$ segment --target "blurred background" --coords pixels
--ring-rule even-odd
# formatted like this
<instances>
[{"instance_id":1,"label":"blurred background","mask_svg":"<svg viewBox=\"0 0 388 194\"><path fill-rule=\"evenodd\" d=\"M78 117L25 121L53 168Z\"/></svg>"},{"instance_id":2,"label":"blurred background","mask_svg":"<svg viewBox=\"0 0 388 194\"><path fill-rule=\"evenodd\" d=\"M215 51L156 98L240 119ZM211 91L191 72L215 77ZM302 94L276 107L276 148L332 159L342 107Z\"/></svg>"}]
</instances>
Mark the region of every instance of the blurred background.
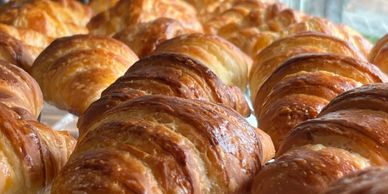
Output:
<instances>
[{"instance_id":1,"label":"blurred background","mask_svg":"<svg viewBox=\"0 0 388 194\"><path fill-rule=\"evenodd\" d=\"M293 8L313 15L327 18L337 23L342 23L352 27L374 42L388 32L388 0L278 0L278 2L284 3Z\"/></svg>"}]
</instances>

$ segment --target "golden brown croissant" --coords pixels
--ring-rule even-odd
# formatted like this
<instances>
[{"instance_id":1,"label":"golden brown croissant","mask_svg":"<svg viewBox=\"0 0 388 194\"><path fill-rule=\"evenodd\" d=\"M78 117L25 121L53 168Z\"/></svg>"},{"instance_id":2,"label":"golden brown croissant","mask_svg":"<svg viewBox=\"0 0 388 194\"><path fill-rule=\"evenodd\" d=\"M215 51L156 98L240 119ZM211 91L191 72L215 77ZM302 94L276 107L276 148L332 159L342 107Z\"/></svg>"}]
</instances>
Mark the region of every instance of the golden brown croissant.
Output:
<instances>
[{"instance_id":1,"label":"golden brown croissant","mask_svg":"<svg viewBox=\"0 0 388 194\"><path fill-rule=\"evenodd\" d=\"M52 189L53 194L78 192L98 194L107 193L191 193L216 194L246 192L254 175L273 152L273 148L269 136L260 130L249 125L247 121L236 112L229 108L208 102L165 96L144 96L126 102L103 114L103 119L94 123L80 139L69 161L54 182Z\"/></svg>"},{"instance_id":2,"label":"golden brown croissant","mask_svg":"<svg viewBox=\"0 0 388 194\"><path fill-rule=\"evenodd\" d=\"M197 99L221 104L234 109L244 116L248 116L250 112L247 102L245 100L244 95L236 86L227 86L210 70L205 66L198 62L186 56L178 54L161 54L145 58L136 63L126 72L124 76L120 78L103 92L100 99L90 105L84 114L80 118L78 125L81 135L94 122L101 119L103 113L124 102L137 97L147 95L162 95L175 96L190 99Z\"/></svg>"},{"instance_id":3,"label":"golden brown croissant","mask_svg":"<svg viewBox=\"0 0 388 194\"><path fill-rule=\"evenodd\" d=\"M57 132L35 121L29 121L23 120L13 111L0 103L0 162L1 166L0 177L0 193L9 194L23 194L28 193L33 194L42 193L50 184L52 180L58 173L67 160L75 144L75 139L68 134L61 132Z\"/></svg>"},{"instance_id":4,"label":"golden brown croissant","mask_svg":"<svg viewBox=\"0 0 388 194\"><path fill-rule=\"evenodd\" d=\"M129 26L120 32L114 35L114 38L119 40L123 42L127 45L141 58L151 53L158 45L164 41L175 37L180 35L192 33L192 30L187 29L178 21L173 19L167 18L159 18L150 22L137 24L138 25Z\"/></svg>"},{"instance_id":5,"label":"golden brown croissant","mask_svg":"<svg viewBox=\"0 0 388 194\"><path fill-rule=\"evenodd\" d=\"M236 45L249 55L253 54L254 48L256 42L260 41L270 33L276 34L268 37L270 40L279 35L275 32L279 32L290 25L304 20L308 17L294 10L288 9L283 4L270 4L252 0L250 1L237 1L231 8L226 10L222 13L217 15L204 24L204 28L207 33L216 34L230 41Z\"/></svg>"},{"instance_id":6,"label":"golden brown croissant","mask_svg":"<svg viewBox=\"0 0 388 194\"><path fill-rule=\"evenodd\" d=\"M373 167L354 173L344 177L330 185L328 189L321 194L381 194L388 193L388 185L386 184L388 180L388 169L385 167Z\"/></svg>"},{"instance_id":7,"label":"golden brown croissant","mask_svg":"<svg viewBox=\"0 0 388 194\"><path fill-rule=\"evenodd\" d=\"M296 34L303 32L318 32L333 36L345 41L350 44L365 56L368 56L369 52L371 48L371 44L360 34L349 27L344 25L336 25L327 20L322 18L312 17L307 20L302 22L291 25L285 29L281 32L281 36L284 37Z\"/></svg>"},{"instance_id":8,"label":"golden brown croissant","mask_svg":"<svg viewBox=\"0 0 388 194\"><path fill-rule=\"evenodd\" d=\"M296 193L315 194L320 192L338 178L352 171L365 168L369 166L384 166L388 164L388 134L387 130L388 124L388 84L374 84L361 87L345 92L331 101L320 113L316 119L309 120L295 127L282 145L277 155L277 159L262 170L257 176L253 185L252 194L261 194L268 193L269 189L274 194L292 194ZM317 155L323 149L327 150L326 159L317 160ZM344 154L340 154L328 149L342 150ZM307 146L313 148L308 150L309 154L304 154Z\"/></svg>"},{"instance_id":9,"label":"golden brown croissant","mask_svg":"<svg viewBox=\"0 0 388 194\"><path fill-rule=\"evenodd\" d=\"M91 12L89 8L82 5L78 2L71 0L62 0L62 3L48 0L30 0L32 1L11 2L0 7L0 23L11 25L15 27L31 29L37 31L50 37L59 37L82 33L87 33L86 22L91 18Z\"/></svg>"},{"instance_id":10,"label":"golden brown croissant","mask_svg":"<svg viewBox=\"0 0 388 194\"><path fill-rule=\"evenodd\" d=\"M316 32L307 32L298 34L280 39L274 42L263 50L254 58L254 62L250 74L250 88L252 101L255 101L256 95L262 84L273 72L281 64L286 60L293 56L306 53L332 53L352 57L359 59L366 60L364 56L346 42L328 35Z\"/></svg>"},{"instance_id":11,"label":"golden brown croissant","mask_svg":"<svg viewBox=\"0 0 388 194\"><path fill-rule=\"evenodd\" d=\"M247 85L247 76L251 63L251 59L238 48L232 44L218 36L214 35L201 34L197 33L197 34L182 35L164 42L158 46L154 52L154 54L165 53L178 53L186 55L193 59L197 60L206 66L218 76L225 84L238 86L242 90L244 91Z\"/></svg>"},{"instance_id":12,"label":"golden brown croissant","mask_svg":"<svg viewBox=\"0 0 388 194\"><path fill-rule=\"evenodd\" d=\"M267 79L259 90L254 101L254 107L255 113L260 122L260 127L269 134L274 142L277 149L290 130L303 121L314 118L329 101L338 95L348 90L366 84L373 83L388 82L388 77L375 66L369 63L357 60L352 58L329 54L308 54L297 56L286 61Z\"/></svg>"},{"instance_id":13,"label":"golden brown croissant","mask_svg":"<svg viewBox=\"0 0 388 194\"><path fill-rule=\"evenodd\" d=\"M388 34L387 34L378 41L371 51L369 55L369 61L372 63L377 65L383 71L388 74Z\"/></svg>"},{"instance_id":14,"label":"golden brown croissant","mask_svg":"<svg viewBox=\"0 0 388 194\"><path fill-rule=\"evenodd\" d=\"M61 38L56 40L39 55L31 69L31 73L38 82L42 89L45 100L53 104L59 108L67 110L78 115L82 113L91 103L99 98L102 91L112 83L126 71L138 58L126 45L114 39L105 37L100 37L88 35L76 35L69 37Z\"/></svg>"},{"instance_id":15,"label":"golden brown croissant","mask_svg":"<svg viewBox=\"0 0 388 194\"><path fill-rule=\"evenodd\" d=\"M38 85L34 79L27 73L21 69L11 64L4 61L0 60L0 102L9 107L18 113L23 117L31 117L38 118L43 106L43 99L41 91Z\"/></svg>"},{"instance_id":16,"label":"golden brown croissant","mask_svg":"<svg viewBox=\"0 0 388 194\"><path fill-rule=\"evenodd\" d=\"M366 167L362 160L358 160L353 154L345 150L333 147L327 147L320 145L306 145L294 150L287 152L276 159L276 161L265 166L262 169L255 178L252 187L251 194L317 194L328 186L332 182L346 174L348 174Z\"/></svg>"},{"instance_id":17,"label":"golden brown croissant","mask_svg":"<svg viewBox=\"0 0 388 194\"><path fill-rule=\"evenodd\" d=\"M34 60L34 57L30 50L27 47L27 46L20 41L0 31L0 60L6 61L13 64L18 66L26 70L28 70L31 66Z\"/></svg>"},{"instance_id":18,"label":"golden brown croissant","mask_svg":"<svg viewBox=\"0 0 388 194\"><path fill-rule=\"evenodd\" d=\"M16 28L16 27L0 23L0 32L1 32L5 33L22 42L30 51L33 55L35 59L40 53L46 47L50 44L53 39L43 34L36 31L30 29Z\"/></svg>"},{"instance_id":19,"label":"golden brown croissant","mask_svg":"<svg viewBox=\"0 0 388 194\"><path fill-rule=\"evenodd\" d=\"M154 20L160 17L166 17L173 18L181 22L184 27L196 31L201 31L202 27L196 17L196 12L193 7L182 0L173 0L175 1L167 0L120 0L115 6L108 10L97 15L88 23L88 27L91 33L97 35L103 35L110 36L122 30L127 26L131 26Z\"/></svg>"}]
</instances>

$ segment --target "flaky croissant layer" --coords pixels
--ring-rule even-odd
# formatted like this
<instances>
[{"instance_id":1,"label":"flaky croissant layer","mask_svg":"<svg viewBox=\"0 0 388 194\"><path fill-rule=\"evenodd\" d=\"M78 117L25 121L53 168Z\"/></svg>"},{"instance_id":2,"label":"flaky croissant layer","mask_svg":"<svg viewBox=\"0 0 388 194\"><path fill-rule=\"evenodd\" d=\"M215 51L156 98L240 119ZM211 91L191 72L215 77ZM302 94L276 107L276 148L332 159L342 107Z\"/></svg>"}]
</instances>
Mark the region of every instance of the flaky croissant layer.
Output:
<instances>
[{"instance_id":1,"label":"flaky croissant layer","mask_svg":"<svg viewBox=\"0 0 388 194\"><path fill-rule=\"evenodd\" d=\"M214 194L247 192L253 176L267 160L272 157L274 149L270 137L260 130L250 126L244 118L231 109L209 102L164 96L143 96L128 101L104 113L102 118L92 124L80 138L76 148L69 161L54 182L51 193L109 193L210 193Z\"/></svg>"},{"instance_id":2,"label":"flaky croissant layer","mask_svg":"<svg viewBox=\"0 0 388 194\"><path fill-rule=\"evenodd\" d=\"M58 173L67 160L75 145L75 139L68 134L55 131L35 121L29 121L21 119L20 116L2 104L0 104L0 164L1 168L0 175L0 193L9 194L24 194L29 193L33 194L42 192L50 185L52 180Z\"/></svg>"}]
</instances>

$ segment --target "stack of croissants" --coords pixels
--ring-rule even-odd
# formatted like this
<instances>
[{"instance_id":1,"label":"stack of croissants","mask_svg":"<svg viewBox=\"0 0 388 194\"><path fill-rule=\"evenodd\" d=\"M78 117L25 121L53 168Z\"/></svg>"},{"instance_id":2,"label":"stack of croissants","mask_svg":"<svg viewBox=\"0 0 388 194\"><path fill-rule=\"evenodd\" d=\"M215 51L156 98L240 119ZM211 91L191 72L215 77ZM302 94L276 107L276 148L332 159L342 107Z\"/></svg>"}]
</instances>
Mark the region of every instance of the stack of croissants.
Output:
<instances>
[{"instance_id":1,"label":"stack of croissants","mask_svg":"<svg viewBox=\"0 0 388 194\"><path fill-rule=\"evenodd\" d=\"M0 6L0 194L284 194L388 194L388 82L388 34L373 45L360 34L349 27L341 25L291 9L282 4L268 0L93 0L84 2L73 0L12 0ZM79 136L75 138L65 131L57 131L41 123L40 115L44 101L77 116ZM251 126L247 119L253 113L258 121L258 126Z\"/></svg>"}]
</instances>

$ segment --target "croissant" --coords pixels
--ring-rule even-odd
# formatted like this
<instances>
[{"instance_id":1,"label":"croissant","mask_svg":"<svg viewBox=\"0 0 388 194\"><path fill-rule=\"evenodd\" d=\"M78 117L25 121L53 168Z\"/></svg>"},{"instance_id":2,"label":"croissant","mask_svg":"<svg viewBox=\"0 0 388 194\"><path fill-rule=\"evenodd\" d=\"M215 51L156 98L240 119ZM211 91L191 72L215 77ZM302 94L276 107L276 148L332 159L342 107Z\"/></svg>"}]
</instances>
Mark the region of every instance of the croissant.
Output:
<instances>
[{"instance_id":1,"label":"croissant","mask_svg":"<svg viewBox=\"0 0 388 194\"><path fill-rule=\"evenodd\" d=\"M327 20L322 18L312 17L306 20L289 26L281 32L281 36L284 37L303 32L313 31L323 33L328 35L333 36L345 41L350 44L362 54L367 57L372 45L360 34L349 27L344 25L336 25Z\"/></svg>"},{"instance_id":2,"label":"croissant","mask_svg":"<svg viewBox=\"0 0 388 194\"><path fill-rule=\"evenodd\" d=\"M94 123L80 139L69 161L54 182L52 188L52 193L90 193L97 194L102 193L205 193L215 193L219 194L228 193L247 192L252 177L269 158L274 152L269 136L260 130L250 126L246 120L233 110L210 102L165 96L143 96L126 102L103 114L103 119Z\"/></svg>"},{"instance_id":3,"label":"croissant","mask_svg":"<svg viewBox=\"0 0 388 194\"><path fill-rule=\"evenodd\" d=\"M251 59L239 49L235 46L222 38L215 35L200 34L196 33L197 34L182 35L166 41L160 44L152 54L167 53L171 52L174 53L178 53L186 55L195 60L197 60L206 66L212 71L227 85L234 85L245 91L247 84L247 78L250 66L251 66Z\"/></svg>"},{"instance_id":4,"label":"croissant","mask_svg":"<svg viewBox=\"0 0 388 194\"><path fill-rule=\"evenodd\" d=\"M1 171L0 172L0 193L24 194L29 193L33 194L38 193L43 193L65 163L71 152L75 144L75 139L66 133L55 131L35 121L29 121L23 120L13 111L0 103L0 135L1 139L0 144L1 149L0 154Z\"/></svg>"},{"instance_id":5,"label":"croissant","mask_svg":"<svg viewBox=\"0 0 388 194\"><path fill-rule=\"evenodd\" d=\"M306 53L332 53L347 56L366 61L365 57L353 47L346 42L328 35L316 32L306 32L297 34L277 40L263 50L255 57L250 74L250 78L249 83L252 101L254 102L257 94L264 81L286 60L293 56Z\"/></svg>"},{"instance_id":6,"label":"croissant","mask_svg":"<svg viewBox=\"0 0 388 194\"><path fill-rule=\"evenodd\" d=\"M53 39L43 34L33 30L29 29L17 28L9 25L3 24L0 23L0 32L7 34L18 40L22 42L32 55L34 59L39 55L41 51L51 43Z\"/></svg>"},{"instance_id":7,"label":"croissant","mask_svg":"<svg viewBox=\"0 0 388 194\"><path fill-rule=\"evenodd\" d=\"M382 194L388 192L388 188L387 184L385 184L388 180L388 169L385 167L373 167L354 173L344 177L330 185L328 189L321 194L361 194L359 193L366 194Z\"/></svg>"},{"instance_id":8,"label":"croissant","mask_svg":"<svg viewBox=\"0 0 388 194\"><path fill-rule=\"evenodd\" d=\"M369 63L360 61L352 58L329 54L311 54L297 56L286 61L266 80L258 92L254 102L254 108L256 115L260 121L260 127L269 134L274 142L277 149L290 130L303 121L314 118L329 101L338 95L348 90L366 84L373 83L388 82L388 77L375 66Z\"/></svg>"},{"instance_id":9,"label":"croissant","mask_svg":"<svg viewBox=\"0 0 388 194\"><path fill-rule=\"evenodd\" d=\"M196 31L202 31L202 27L196 16L196 12L193 7L182 0L173 0L175 1L167 0L120 0L115 6L108 10L99 14L91 19L87 26L91 33L97 35L102 35L111 36L118 32L123 30L127 26L131 26L154 20L160 17L167 17L176 19L181 22L184 27Z\"/></svg>"},{"instance_id":10,"label":"croissant","mask_svg":"<svg viewBox=\"0 0 388 194\"><path fill-rule=\"evenodd\" d=\"M61 38L56 40L47 47L35 61L31 69L31 73L37 81L42 89L45 100L61 109L67 110L77 115L81 114L91 103L99 98L102 91L112 83L126 71L138 58L126 45L114 39L105 37L100 37L88 35L76 35L69 37ZM82 100L78 99L82 96Z\"/></svg>"},{"instance_id":11,"label":"croissant","mask_svg":"<svg viewBox=\"0 0 388 194\"><path fill-rule=\"evenodd\" d=\"M33 55L27 47L20 41L0 31L0 60L6 61L10 63L14 64L26 70L27 70L31 67L34 60L34 56Z\"/></svg>"},{"instance_id":12,"label":"croissant","mask_svg":"<svg viewBox=\"0 0 388 194\"><path fill-rule=\"evenodd\" d=\"M252 194L271 193L275 194L282 193L287 190L287 194L301 193L310 194L320 193L332 183L339 178L351 172L359 170L371 166L384 166L388 164L388 133L386 132L387 124L388 107L387 103L388 97L388 84L373 84L350 90L338 96L329 103L320 113L317 118L306 121L295 127L283 143L277 153L277 159L259 172L253 184ZM326 157L317 161L316 155L323 149L327 150ZM328 149L340 150L345 154L339 154ZM310 147L309 154L305 154L306 146Z\"/></svg>"},{"instance_id":13,"label":"croissant","mask_svg":"<svg viewBox=\"0 0 388 194\"><path fill-rule=\"evenodd\" d=\"M131 48L141 58L151 53L158 45L164 41L175 37L180 35L187 34L191 33L192 31L186 28L178 21L173 19L167 18L159 18L150 22L138 24L139 25L129 26L123 30L114 35L114 38L123 42Z\"/></svg>"},{"instance_id":14,"label":"croissant","mask_svg":"<svg viewBox=\"0 0 388 194\"><path fill-rule=\"evenodd\" d=\"M89 8L84 6L78 2L72 0L62 1L62 3L48 0L31 0L29 1L11 2L0 7L0 23L11 25L20 28L25 28L34 30L53 38L88 32L85 26L87 21L91 18L91 12Z\"/></svg>"},{"instance_id":15,"label":"croissant","mask_svg":"<svg viewBox=\"0 0 388 194\"><path fill-rule=\"evenodd\" d=\"M43 98L39 86L33 78L27 73L21 69L7 62L0 60L0 103L1 103L9 107L23 117L28 118L38 118L39 115L43 107Z\"/></svg>"},{"instance_id":16,"label":"croissant","mask_svg":"<svg viewBox=\"0 0 388 194\"><path fill-rule=\"evenodd\" d=\"M90 105L83 115L79 118L78 126L81 135L94 122L101 119L102 114L110 109L121 104L125 101L141 96L158 94L160 95L175 96L190 99L196 99L218 103L236 110L245 116L249 116L250 110L242 92L237 87L224 85L220 79L211 71L207 67L196 61L183 55L175 54L161 54L142 59L136 63L126 72L124 76L120 78L103 92L100 99Z\"/></svg>"},{"instance_id":17,"label":"croissant","mask_svg":"<svg viewBox=\"0 0 388 194\"><path fill-rule=\"evenodd\" d=\"M382 71L388 74L388 34L387 34L378 41L371 51L368 57L370 62L377 65Z\"/></svg>"},{"instance_id":18,"label":"croissant","mask_svg":"<svg viewBox=\"0 0 388 194\"><path fill-rule=\"evenodd\" d=\"M292 24L305 20L307 16L294 10L289 9L280 3L272 4L265 3L258 1L237 1L231 8L226 10L222 13L217 15L208 21L204 26L205 31L208 33L216 34L230 41L240 48L246 53L254 57L254 48L256 41L262 41L263 37L271 32L276 34ZM278 35L267 37L271 40Z\"/></svg>"}]
</instances>

